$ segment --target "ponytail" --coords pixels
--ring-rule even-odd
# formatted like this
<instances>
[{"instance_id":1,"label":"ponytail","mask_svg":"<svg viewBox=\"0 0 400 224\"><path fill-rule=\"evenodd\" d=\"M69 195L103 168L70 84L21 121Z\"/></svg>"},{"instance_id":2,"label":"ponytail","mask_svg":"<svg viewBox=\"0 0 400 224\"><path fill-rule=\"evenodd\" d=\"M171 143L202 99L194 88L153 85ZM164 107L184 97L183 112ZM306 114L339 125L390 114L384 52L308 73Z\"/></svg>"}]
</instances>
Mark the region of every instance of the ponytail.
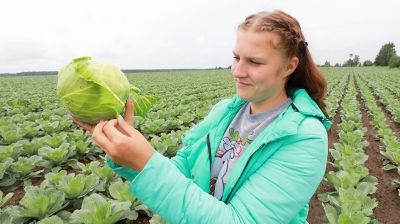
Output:
<instances>
[{"instance_id":1,"label":"ponytail","mask_svg":"<svg viewBox=\"0 0 400 224\"><path fill-rule=\"evenodd\" d=\"M306 49L305 54L300 57L299 63L297 67L294 72L290 75L285 85L286 93L291 96L295 90L300 88L305 89L310 96L317 104L326 117L329 118L329 116L326 110L326 105L324 101L325 96L327 91L327 84L326 80L323 75L319 69L315 64L308 49Z\"/></svg>"}]
</instances>

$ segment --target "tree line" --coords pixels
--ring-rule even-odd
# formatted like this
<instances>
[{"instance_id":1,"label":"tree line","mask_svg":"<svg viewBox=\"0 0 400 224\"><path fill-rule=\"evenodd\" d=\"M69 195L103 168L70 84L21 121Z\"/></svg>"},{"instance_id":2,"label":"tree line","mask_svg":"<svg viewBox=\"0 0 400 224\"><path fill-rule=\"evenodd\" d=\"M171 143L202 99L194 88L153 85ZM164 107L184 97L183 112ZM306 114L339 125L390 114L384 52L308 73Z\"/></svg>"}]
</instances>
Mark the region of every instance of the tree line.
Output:
<instances>
[{"instance_id":1,"label":"tree line","mask_svg":"<svg viewBox=\"0 0 400 224\"><path fill-rule=\"evenodd\" d=\"M346 67L367 66L389 66L390 68L399 67L400 67L400 56L397 55L396 52L394 43L390 42L383 45L378 53L375 58L374 63L370 60L365 60L365 61L361 63L359 55L352 54L349 54L349 59L343 62L343 64L336 63L334 66L337 67ZM332 66L329 61L327 61L321 66L323 66L327 67Z\"/></svg>"}]
</instances>

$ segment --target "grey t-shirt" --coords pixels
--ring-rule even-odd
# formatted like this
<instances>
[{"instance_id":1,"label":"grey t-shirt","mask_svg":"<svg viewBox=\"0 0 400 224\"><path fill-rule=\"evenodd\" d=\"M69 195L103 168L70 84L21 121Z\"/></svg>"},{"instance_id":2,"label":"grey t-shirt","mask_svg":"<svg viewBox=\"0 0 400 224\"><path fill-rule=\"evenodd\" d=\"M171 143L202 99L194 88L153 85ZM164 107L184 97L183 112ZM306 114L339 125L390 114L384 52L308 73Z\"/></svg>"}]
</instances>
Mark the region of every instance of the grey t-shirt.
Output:
<instances>
[{"instance_id":1,"label":"grey t-shirt","mask_svg":"<svg viewBox=\"0 0 400 224\"><path fill-rule=\"evenodd\" d=\"M227 129L218 148L214 162L211 170L210 193L219 200L221 199L224 189L224 187L230 175L230 174L239 158L256 137L260 133L270 124L275 120L277 116L291 104L292 100L288 97L283 103L268 111L252 115L250 113L250 104L247 102L239 111Z\"/></svg>"}]
</instances>

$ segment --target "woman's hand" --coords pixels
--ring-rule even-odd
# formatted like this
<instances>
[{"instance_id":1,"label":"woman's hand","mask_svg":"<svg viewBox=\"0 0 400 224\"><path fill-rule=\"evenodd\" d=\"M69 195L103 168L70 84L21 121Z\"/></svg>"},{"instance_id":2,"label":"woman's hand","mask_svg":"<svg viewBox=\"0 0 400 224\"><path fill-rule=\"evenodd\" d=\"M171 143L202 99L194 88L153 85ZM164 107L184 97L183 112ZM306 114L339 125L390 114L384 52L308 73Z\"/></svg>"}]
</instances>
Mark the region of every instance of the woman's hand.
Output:
<instances>
[{"instance_id":1,"label":"woman's hand","mask_svg":"<svg viewBox=\"0 0 400 224\"><path fill-rule=\"evenodd\" d=\"M153 154L154 150L150 144L142 134L134 128L134 109L133 104L130 98L127 98L125 113L124 115L125 119L121 117L119 119L115 119L108 121L102 121L95 125L91 125L77 120L70 115L69 118L84 129L92 133L92 137L93 139L113 161L123 166L131 168L138 172L142 170L147 162Z\"/></svg>"}]
</instances>

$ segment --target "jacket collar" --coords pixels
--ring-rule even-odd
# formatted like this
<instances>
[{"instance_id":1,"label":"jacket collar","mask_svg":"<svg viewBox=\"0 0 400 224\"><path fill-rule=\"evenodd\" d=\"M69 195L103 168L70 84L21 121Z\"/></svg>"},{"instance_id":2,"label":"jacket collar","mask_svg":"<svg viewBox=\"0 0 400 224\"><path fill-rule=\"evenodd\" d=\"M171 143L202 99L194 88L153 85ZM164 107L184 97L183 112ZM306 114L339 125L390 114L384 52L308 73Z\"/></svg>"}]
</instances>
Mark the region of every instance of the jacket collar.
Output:
<instances>
[{"instance_id":1,"label":"jacket collar","mask_svg":"<svg viewBox=\"0 0 400 224\"><path fill-rule=\"evenodd\" d=\"M298 109L299 112L307 116L312 116L318 118L322 123L327 131L329 130L331 126L331 122L329 120L323 113L317 104L309 95L305 89L297 89L294 93L292 97L293 102L294 106Z\"/></svg>"},{"instance_id":2,"label":"jacket collar","mask_svg":"<svg viewBox=\"0 0 400 224\"><path fill-rule=\"evenodd\" d=\"M297 89L293 94L291 97L292 99L292 106L296 112L298 112L306 116L312 116L318 118L322 123L327 131L329 130L331 126L331 122L326 117L318 106L316 102L311 98L305 89ZM241 108L246 102L247 101L235 95L231 103L228 107L233 110Z\"/></svg>"}]
</instances>

